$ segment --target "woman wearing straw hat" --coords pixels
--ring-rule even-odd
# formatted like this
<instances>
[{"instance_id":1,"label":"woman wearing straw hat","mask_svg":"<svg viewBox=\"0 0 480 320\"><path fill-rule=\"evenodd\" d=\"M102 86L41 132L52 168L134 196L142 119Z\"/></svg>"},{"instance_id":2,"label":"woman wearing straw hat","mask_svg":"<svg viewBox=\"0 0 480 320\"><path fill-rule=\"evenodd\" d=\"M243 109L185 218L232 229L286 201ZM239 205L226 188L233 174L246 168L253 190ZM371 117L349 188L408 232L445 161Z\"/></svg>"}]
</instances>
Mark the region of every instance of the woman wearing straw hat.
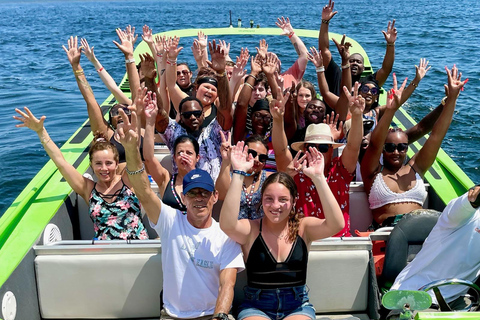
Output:
<instances>
[{"instance_id":1,"label":"woman wearing straw hat","mask_svg":"<svg viewBox=\"0 0 480 320\"><path fill-rule=\"evenodd\" d=\"M322 153L325 159L324 171L328 184L341 208L345 222L345 227L335 236L350 236L349 201L349 184L353 178L363 133L363 127L362 116L366 101L358 93L359 84L356 82L353 96L344 88L346 94L349 100L349 108L352 115L352 126L350 130L350 137L340 157L333 158L333 150L344 144L335 142L331 132L331 127L326 124L312 124L307 127L304 141L292 143L292 150L304 152L312 146ZM274 100L275 106L272 113L274 120L272 134L274 138L273 144L275 151L278 171L285 171L294 177L298 189L299 197L296 207L298 212L306 216L313 216L324 218L323 209L316 189L310 178L303 174L302 169L304 157L300 157L300 152L293 159L287 146L287 142L283 127L283 116L282 103Z\"/></svg>"}]
</instances>

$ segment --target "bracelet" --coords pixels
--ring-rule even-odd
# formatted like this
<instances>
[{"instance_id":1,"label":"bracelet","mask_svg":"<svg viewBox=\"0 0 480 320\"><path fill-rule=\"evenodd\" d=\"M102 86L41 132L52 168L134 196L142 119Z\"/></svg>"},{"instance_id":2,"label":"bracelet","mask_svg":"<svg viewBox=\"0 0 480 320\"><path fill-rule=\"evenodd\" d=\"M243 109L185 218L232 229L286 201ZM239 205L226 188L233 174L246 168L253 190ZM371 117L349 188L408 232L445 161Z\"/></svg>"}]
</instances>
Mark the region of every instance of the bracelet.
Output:
<instances>
[{"instance_id":1,"label":"bracelet","mask_svg":"<svg viewBox=\"0 0 480 320\"><path fill-rule=\"evenodd\" d=\"M246 85L252 89L253 91L254 87L252 85L247 82L245 82L244 85Z\"/></svg>"},{"instance_id":2,"label":"bracelet","mask_svg":"<svg viewBox=\"0 0 480 320\"><path fill-rule=\"evenodd\" d=\"M317 67L316 70L317 73L320 73L325 71L325 67L323 66L319 66L321 67Z\"/></svg>"},{"instance_id":3,"label":"bracelet","mask_svg":"<svg viewBox=\"0 0 480 320\"><path fill-rule=\"evenodd\" d=\"M245 83L246 81L246 80L249 76L250 77L254 78L255 81L259 81L258 80L254 75L250 74L246 76L248 77L245 78Z\"/></svg>"},{"instance_id":4,"label":"bracelet","mask_svg":"<svg viewBox=\"0 0 480 320\"><path fill-rule=\"evenodd\" d=\"M168 58L167 57L166 63L170 65L176 65L177 63L177 59L173 60L172 60Z\"/></svg>"},{"instance_id":5,"label":"bracelet","mask_svg":"<svg viewBox=\"0 0 480 320\"><path fill-rule=\"evenodd\" d=\"M219 77L223 77L227 76L227 75L226 71L222 71L224 72L219 74L218 72L217 75Z\"/></svg>"},{"instance_id":6,"label":"bracelet","mask_svg":"<svg viewBox=\"0 0 480 320\"><path fill-rule=\"evenodd\" d=\"M51 138L50 138L45 141L41 141L41 144L45 146L47 143L51 141Z\"/></svg>"},{"instance_id":7,"label":"bracelet","mask_svg":"<svg viewBox=\"0 0 480 320\"><path fill-rule=\"evenodd\" d=\"M245 172L246 171L237 170L233 170L233 174L238 174L244 176L250 176L252 175Z\"/></svg>"},{"instance_id":8,"label":"bracelet","mask_svg":"<svg viewBox=\"0 0 480 320\"><path fill-rule=\"evenodd\" d=\"M143 162L142 164L142 168L139 169L135 171L130 171L126 165L125 169L127 173L127 174L131 175L135 175L141 173L145 171L145 166Z\"/></svg>"},{"instance_id":9,"label":"bracelet","mask_svg":"<svg viewBox=\"0 0 480 320\"><path fill-rule=\"evenodd\" d=\"M157 57L158 57L162 58L163 56L163 54L159 53L157 53Z\"/></svg>"},{"instance_id":10,"label":"bracelet","mask_svg":"<svg viewBox=\"0 0 480 320\"><path fill-rule=\"evenodd\" d=\"M342 65L341 67L344 71L344 69L348 69L350 66L350 65L348 62L346 65Z\"/></svg>"},{"instance_id":11,"label":"bracelet","mask_svg":"<svg viewBox=\"0 0 480 320\"><path fill-rule=\"evenodd\" d=\"M295 32L292 31L288 36L289 39L292 38L295 33Z\"/></svg>"},{"instance_id":12,"label":"bracelet","mask_svg":"<svg viewBox=\"0 0 480 320\"><path fill-rule=\"evenodd\" d=\"M77 74L81 74L85 71L82 69L78 69L80 70L74 70L74 73Z\"/></svg>"},{"instance_id":13,"label":"bracelet","mask_svg":"<svg viewBox=\"0 0 480 320\"><path fill-rule=\"evenodd\" d=\"M412 81L410 84L415 87L418 87L418 84L416 84Z\"/></svg>"},{"instance_id":14,"label":"bracelet","mask_svg":"<svg viewBox=\"0 0 480 320\"><path fill-rule=\"evenodd\" d=\"M100 72L104 70L104 67L101 67L101 68L96 71L99 72Z\"/></svg>"},{"instance_id":15,"label":"bracelet","mask_svg":"<svg viewBox=\"0 0 480 320\"><path fill-rule=\"evenodd\" d=\"M127 64L131 63L135 63L135 59L125 59L125 63Z\"/></svg>"},{"instance_id":16,"label":"bracelet","mask_svg":"<svg viewBox=\"0 0 480 320\"><path fill-rule=\"evenodd\" d=\"M321 22L325 24L329 24L329 21L331 20L322 19Z\"/></svg>"},{"instance_id":17,"label":"bracelet","mask_svg":"<svg viewBox=\"0 0 480 320\"><path fill-rule=\"evenodd\" d=\"M395 42L393 43L387 43L387 46L395 46Z\"/></svg>"},{"instance_id":18,"label":"bracelet","mask_svg":"<svg viewBox=\"0 0 480 320\"><path fill-rule=\"evenodd\" d=\"M445 106L447 98L449 97L445 96L446 97L442 98L441 103L444 107Z\"/></svg>"}]
</instances>

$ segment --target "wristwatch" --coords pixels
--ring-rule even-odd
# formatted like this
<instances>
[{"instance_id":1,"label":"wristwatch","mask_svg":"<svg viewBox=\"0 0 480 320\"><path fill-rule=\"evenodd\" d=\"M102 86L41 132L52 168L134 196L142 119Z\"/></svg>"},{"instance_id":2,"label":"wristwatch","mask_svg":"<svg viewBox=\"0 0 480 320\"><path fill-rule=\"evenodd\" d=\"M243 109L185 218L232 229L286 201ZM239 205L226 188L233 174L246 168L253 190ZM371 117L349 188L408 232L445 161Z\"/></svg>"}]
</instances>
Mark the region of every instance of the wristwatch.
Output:
<instances>
[{"instance_id":1,"label":"wristwatch","mask_svg":"<svg viewBox=\"0 0 480 320\"><path fill-rule=\"evenodd\" d=\"M224 313L217 313L213 315L212 318L213 319L225 320L229 320L229 318L228 314Z\"/></svg>"}]
</instances>

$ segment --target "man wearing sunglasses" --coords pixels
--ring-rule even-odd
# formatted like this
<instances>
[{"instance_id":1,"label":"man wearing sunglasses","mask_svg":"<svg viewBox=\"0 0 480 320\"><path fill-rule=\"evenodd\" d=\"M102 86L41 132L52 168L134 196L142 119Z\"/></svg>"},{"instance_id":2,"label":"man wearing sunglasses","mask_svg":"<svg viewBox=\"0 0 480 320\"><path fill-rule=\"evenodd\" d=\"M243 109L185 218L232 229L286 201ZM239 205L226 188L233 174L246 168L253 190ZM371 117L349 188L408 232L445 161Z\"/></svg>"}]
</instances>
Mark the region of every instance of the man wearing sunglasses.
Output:
<instances>
[{"instance_id":1,"label":"man wearing sunglasses","mask_svg":"<svg viewBox=\"0 0 480 320\"><path fill-rule=\"evenodd\" d=\"M212 207L217 202L218 196L213 180L207 171L196 169L192 170L184 177L182 199L187 209L185 214L162 203L150 187L150 183L141 161L138 146L137 117L133 112L131 123L125 113L121 112L125 127L120 129L119 136L126 150L127 168L131 183L147 214L152 226L161 237L162 248L163 296L164 306L161 319L190 319L205 320L213 318L228 320L228 315L233 299L236 273L244 269L244 264L240 246L226 235L212 217Z\"/></svg>"}]
</instances>

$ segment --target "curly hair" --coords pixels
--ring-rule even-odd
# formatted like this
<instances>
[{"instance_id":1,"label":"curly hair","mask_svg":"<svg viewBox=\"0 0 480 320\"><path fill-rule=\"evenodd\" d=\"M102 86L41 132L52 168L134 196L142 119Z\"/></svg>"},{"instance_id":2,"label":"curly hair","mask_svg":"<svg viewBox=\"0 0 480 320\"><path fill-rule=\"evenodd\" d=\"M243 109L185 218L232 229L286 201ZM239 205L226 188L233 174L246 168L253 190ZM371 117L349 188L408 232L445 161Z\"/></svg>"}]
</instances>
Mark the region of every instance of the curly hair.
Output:
<instances>
[{"instance_id":1,"label":"curly hair","mask_svg":"<svg viewBox=\"0 0 480 320\"><path fill-rule=\"evenodd\" d=\"M96 131L94 134L94 138L91 146L89 150L89 161L92 162L93 154L98 151L109 150L109 149L113 152L114 158L114 159L118 165L119 161L119 154L117 148L110 142L104 132Z\"/></svg>"},{"instance_id":2,"label":"curly hair","mask_svg":"<svg viewBox=\"0 0 480 320\"><path fill-rule=\"evenodd\" d=\"M289 190L292 202L298 197L296 184L291 176L283 172L276 172L269 176L265 181L262 186L261 192L262 198L266 189L270 184L275 183L279 183L285 186ZM291 210L288 220L288 231L287 242L293 243L297 237L300 223L300 219L303 218L295 209L293 204Z\"/></svg>"}]
</instances>

